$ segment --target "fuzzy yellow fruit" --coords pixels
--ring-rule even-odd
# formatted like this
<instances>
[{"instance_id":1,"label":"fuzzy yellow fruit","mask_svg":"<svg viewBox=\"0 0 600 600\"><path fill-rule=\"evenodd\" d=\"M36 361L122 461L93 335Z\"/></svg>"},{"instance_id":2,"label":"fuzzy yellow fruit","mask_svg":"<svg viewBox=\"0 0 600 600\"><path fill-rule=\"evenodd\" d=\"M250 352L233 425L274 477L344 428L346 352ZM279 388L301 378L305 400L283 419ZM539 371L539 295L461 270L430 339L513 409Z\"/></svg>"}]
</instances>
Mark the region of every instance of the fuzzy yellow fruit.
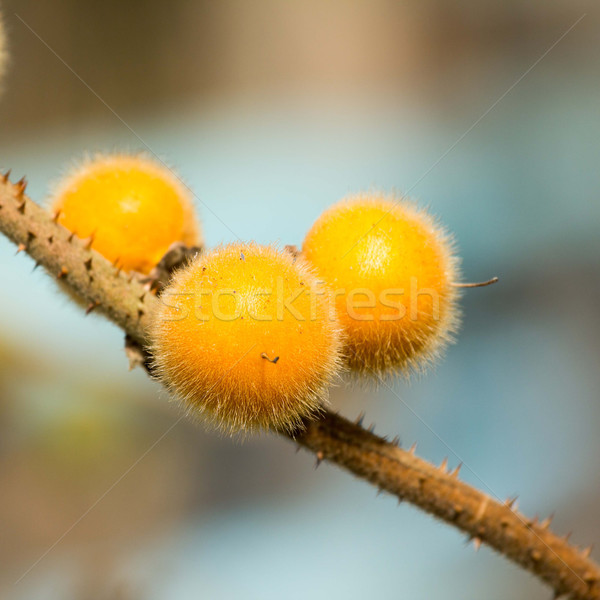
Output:
<instances>
[{"instance_id":1,"label":"fuzzy yellow fruit","mask_svg":"<svg viewBox=\"0 0 600 600\"><path fill-rule=\"evenodd\" d=\"M92 247L109 260L127 271L150 272L174 242L182 242L188 245L198 245L199 235L189 191L169 169L145 156L117 154L97 157L86 161L59 183L52 200L52 208L59 216L57 221L81 238L93 237Z\"/></svg>"},{"instance_id":2,"label":"fuzzy yellow fruit","mask_svg":"<svg viewBox=\"0 0 600 600\"><path fill-rule=\"evenodd\" d=\"M327 389L339 368L341 344L338 321L329 309L325 291L303 262L273 247L249 243L229 245L199 256L189 265L177 273L171 284L160 296L161 304L153 320L151 349L159 378L189 407L191 414L201 414L222 429L232 432L271 428L290 431L301 425L301 419L319 412L327 396Z\"/></svg>"},{"instance_id":3,"label":"fuzzy yellow fruit","mask_svg":"<svg viewBox=\"0 0 600 600\"><path fill-rule=\"evenodd\" d=\"M458 327L457 290L452 284L458 279L457 263L449 236L429 215L407 200L379 195L364 194L348 198L333 206L318 218L304 240L302 255L331 290L346 339L346 355L349 368L364 374L381 375L392 372L408 373L421 370L435 359L451 339Z\"/></svg>"}]
</instances>

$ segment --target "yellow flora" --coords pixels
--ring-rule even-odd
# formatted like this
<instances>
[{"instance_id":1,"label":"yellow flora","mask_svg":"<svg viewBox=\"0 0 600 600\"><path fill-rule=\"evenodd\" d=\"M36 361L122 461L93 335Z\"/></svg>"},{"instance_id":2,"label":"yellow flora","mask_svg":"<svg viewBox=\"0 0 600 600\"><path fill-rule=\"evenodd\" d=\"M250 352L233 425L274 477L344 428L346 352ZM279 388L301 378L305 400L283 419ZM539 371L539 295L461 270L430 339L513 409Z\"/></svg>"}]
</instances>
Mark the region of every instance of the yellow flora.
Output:
<instances>
[{"instance_id":1,"label":"yellow flora","mask_svg":"<svg viewBox=\"0 0 600 600\"><path fill-rule=\"evenodd\" d=\"M199 256L176 274L171 284L160 296L161 304L151 332L152 352L158 374L167 385L190 409L191 414L202 414L221 428L232 431L273 428L291 431L301 424L301 419L319 411L327 397L327 390L339 368L341 347L339 327L335 314L330 311L325 291L305 263L273 247L250 243L229 245Z\"/></svg>"},{"instance_id":2,"label":"yellow flora","mask_svg":"<svg viewBox=\"0 0 600 600\"><path fill-rule=\"evenodd\" d=\"M83 163L61 181L53 194L52 207L58 215L58 222L81 238L92 238L92 247L108 259L127 271L150 272L174 242L182 242L188 245L198 245L200 240L189 191L171 171L161 164L142 155L115 154L98 156Z\"/></svg>"},{"instance_id":3,"label":"yellow flora","mask_svg":"<svg viewBox=\"0 0 600 600\"><path fill-rule=\"evenodd\" d=\"M302 253L305 258L330 288L335 297L335 304L346 338L346 357L349 368L364 374L382 375L391 372L408 373L421 370L435 359L452 338L458 327L457 291L453 283L458 280L458 265L449 236L427 213L405 199L378 195L363 194L343 200L326 211L316 221L305 238Z\"/></svg>"}]
</instances>

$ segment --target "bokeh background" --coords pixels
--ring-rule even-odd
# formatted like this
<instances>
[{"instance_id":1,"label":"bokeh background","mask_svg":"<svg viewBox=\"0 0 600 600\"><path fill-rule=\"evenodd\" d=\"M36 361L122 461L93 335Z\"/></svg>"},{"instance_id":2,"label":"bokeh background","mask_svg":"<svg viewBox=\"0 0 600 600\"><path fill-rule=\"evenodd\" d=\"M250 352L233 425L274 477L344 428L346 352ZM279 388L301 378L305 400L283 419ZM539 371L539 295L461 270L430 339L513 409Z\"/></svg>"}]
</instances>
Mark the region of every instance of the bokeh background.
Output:
<instances>
[{"instance_id":1,"label":"bokeh background","mask_svg":"<svg viewBox=\"0 0 600 600\"><path fill-rule=\"evenodd\" d=\"M500 285L468 292L464 299L464 325L458 342L435 371L409 385L396 383L393 391L340 386L332 392L332 404L351 418L364 410L380 434L396 435L430 461L464 462L462 477L500 499L518 493L523 512L555 515L554 528L582 545L600 541L600 401L600 101L600 42L597 3L568 0L542 2L342 0L170 1L3 0L13 61L0 104L0 165L28 178L31 197L43 203L54 179L85 152L149 148L177 168L193 188L209 246L239 238L298 245L320 211L346 194L371 188L407 193L432 209L456 235L467 281L501 276ZM131 600L344 598L547 599L550 590L484 547L477 554L461 534L326 464L314 470L314 458L269 435L239 443L181 421L177 407L140 371L128 372L121 331L99 317L85 317L28 258L0 238L0 597L12 600Z\"/></svg>"}]
</instances>

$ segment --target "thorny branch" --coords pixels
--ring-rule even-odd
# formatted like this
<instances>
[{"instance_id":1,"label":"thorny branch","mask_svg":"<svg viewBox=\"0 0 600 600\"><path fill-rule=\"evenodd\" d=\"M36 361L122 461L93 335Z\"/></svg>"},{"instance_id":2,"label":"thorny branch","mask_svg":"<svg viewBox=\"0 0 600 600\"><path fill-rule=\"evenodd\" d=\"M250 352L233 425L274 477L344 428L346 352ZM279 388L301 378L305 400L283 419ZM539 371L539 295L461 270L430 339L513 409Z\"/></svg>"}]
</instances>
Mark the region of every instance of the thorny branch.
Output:
<instances>
[{"instance_id":1,"label":"thorny branch","mask_svg":"<svg viewBox=\"0 0 600 600\"><path fill-rule=\"evenodd\" d=\"M530 520L516 510L513 500L501 503L458 479L458 469L448 473L446 461L437 467L414 455L414 449L403 450L394 442L390 442L336 414L326 411L319 419L305 422L305 429L291 436L294 442L315 453L318 462L325 460L335 463L382 490L409 502L466 533L476 546L485 543L550 585L557 596L566 595L577 600L600 599L600 568L589 557L590 549L582 550L570 545L567 537L558 537L549 528L549 521ZM0 176L0 230L18 246L18 251L26 251L32 258L87 303L87 311L96 310L103 313L125 331L130 342L143 348L146 342L146 330L158 301L148 285L124 273L90 248L91 240L81 240L57 223L56 215L51 215L25 196L25 180L12 184L7 176Z\"/></svg>"}]
</instances>

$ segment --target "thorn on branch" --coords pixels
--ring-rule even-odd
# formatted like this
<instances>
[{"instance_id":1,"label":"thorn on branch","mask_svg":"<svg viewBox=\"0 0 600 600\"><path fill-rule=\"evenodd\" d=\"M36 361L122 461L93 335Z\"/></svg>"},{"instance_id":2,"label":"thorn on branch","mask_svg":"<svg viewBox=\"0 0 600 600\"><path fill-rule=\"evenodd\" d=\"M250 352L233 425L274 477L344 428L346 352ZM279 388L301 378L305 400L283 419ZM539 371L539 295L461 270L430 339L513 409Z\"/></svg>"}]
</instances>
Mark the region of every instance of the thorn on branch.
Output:
<instances>
[{"instance_id":1,"label":"thorn on branch","mask_svg":"<svg viewBox=\"0 0 600 600\"><path fill-rule=\"evenodd\" d=\"M526 521L526 526L531 529L534 526L538 524L538 515L536 514L533 518Z\"/></svg>"},{"instance_id":2,"label":"thorn on branch","mask_svg":"<svg viewBox=\"0 0 600 600\"><path fill-rule=\"evenodd\" d=\"M95 309L100 305L96 302L90 302L86 309L85 314L88 315Z\"/></svg>"},{"instance_id":3,"label":"thorn on branch","mask_svg":"<svg viewBox=\"0 0 600 600\"><path fill-rule=\"evenodd\" d=\"M93 232L87 239L84 244L84 248L87 250L91 249L91 247L95 238L95 232Z\"/></svg>"},{"instance_id":4,"label":"thorn on branch","mask_svg":"<svg viewBox=\"0 0 600 600\"><path fill-rule=\"evenodd\" d=\"M319 451L315 453L316 457L315 469L319 467L324 458L324 455L322 451Z\"/></svg>"},{"instance_id":5,"label":"thorn on branch","mask_svg":"<svg viewBox=\"0 0 600 600\"><path fill-rule=\"evenodd\" d=\"M18 197L22 197L23 196L27 186L27 181L25 176L23 176L15 185L17 192Z\"/></svg>"},{"instance_id":6,"label":"thorn on branch","mask_svg":"<svg viewBox=\"0 0 600 600\"><path fill-rule=\"evenodd\" d=\"M458 478L458 476L462 467L462 463L459 463L451 473L450 471L450 476L454 478Z\"/></svg>"},{"instance_id":7,"label":"thorn on branch","mask_svg":"<svg viewBox=\"0 0 600 600\"><path fill-rule=\"evenodd\" d=\"M544 530L548 529L554 517L554 514L552 514L549 516L543 521L539 524L540 528Z\"/></svg>"}]
</instances>

